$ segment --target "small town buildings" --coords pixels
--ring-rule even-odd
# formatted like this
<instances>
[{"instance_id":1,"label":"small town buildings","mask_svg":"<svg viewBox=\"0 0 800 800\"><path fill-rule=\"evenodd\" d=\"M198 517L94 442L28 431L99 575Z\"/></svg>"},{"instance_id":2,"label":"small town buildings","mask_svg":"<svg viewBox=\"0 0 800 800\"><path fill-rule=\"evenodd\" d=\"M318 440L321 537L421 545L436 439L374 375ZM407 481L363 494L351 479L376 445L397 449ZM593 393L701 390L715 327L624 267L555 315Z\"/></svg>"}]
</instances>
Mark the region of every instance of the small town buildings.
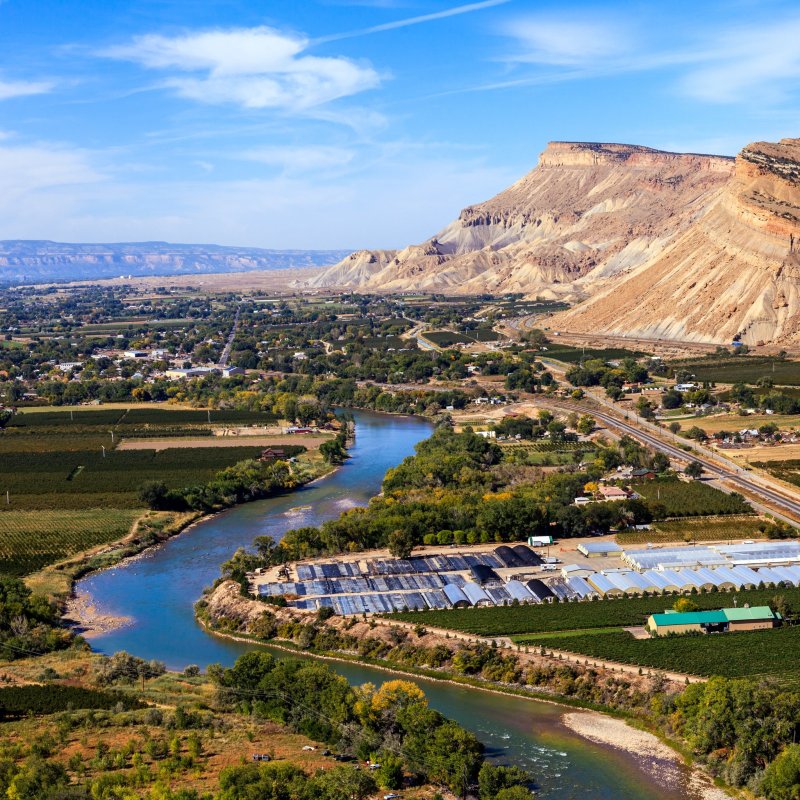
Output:
<instances>
[{"instance_id":1,"label":"small town buildings","mask_svg":"<svg viewBox=\"0 0 800 800\"><path fill-rule=\"evenodd\" d=\"M148 352L143 350L127 350L122 353L124 358L131 359L142 359L148 357Z\"/></svg>"},{"instance_id":2,"label":"small town buildings","mask_svg":"<svg viewBox=\"0 0 800 800\"><path fill-rule=\"evenodd\" d=\"M670 634L683 634L692 632L707 633L717 633L771 629L782 619L767 606L756 606L758 607L728 608L717 610L686 612L667 611L661 614L654 614L649 617L646 626L649 632L656 636L664 636Z\"/></svg>"},{"instance_id":3,"label":"small town buildings","mask_svg":"<svg viewBox=\"0 0 800 800\"><path fill-rule=\"evenodd\" d=\"M268 447L262 451L260 457L260 461L268 461L282 459L286 457L285 451L281 448L276 448Z\"/></svg>"},{"instance_id":4,"label":"small town buildings","mask_svg":"<svg viewBox=\"0 0 800 800\"><path fill-rule=\"evenodd\" d=\"M233 366L228 366L221 368L222 377L226 378L245 374L245 370L239 367Z\"/></svg>"},{"instance_id":5,"label":"small town buildings","mask_svg":"<svg viewBox=\"0 0 800 800\"><path fill-rule=\"evenodd\" d=\"M210 373L214 372L214 368L208 367L194 367L190 368L173 368L166 370L165 375L168 379L174 380L187 379L206 376Z\"/></svg>"}]
</instances>

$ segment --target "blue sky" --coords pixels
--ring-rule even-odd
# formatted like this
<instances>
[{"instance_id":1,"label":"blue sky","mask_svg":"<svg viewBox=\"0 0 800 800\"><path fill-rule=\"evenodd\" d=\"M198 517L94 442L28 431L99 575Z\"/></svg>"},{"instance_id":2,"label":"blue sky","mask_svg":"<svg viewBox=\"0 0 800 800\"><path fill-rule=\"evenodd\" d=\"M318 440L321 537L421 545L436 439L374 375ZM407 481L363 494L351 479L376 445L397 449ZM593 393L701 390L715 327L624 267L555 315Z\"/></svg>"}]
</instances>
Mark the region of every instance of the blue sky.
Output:
<instances>
[{"instance_id":1,"label":"blue sky","mask_svg":"<svg viewBox=\"0 0 800 800\"><path fill-rule=\"evenodd\" d=\"M46 238L67 241L168 240L286 248L395 247L425 239L454 217L462 206L486 199L530 170L549 139L617 141L668 149L733 154L750 141L800 135L800 4L795 0L729 0L725 2L540 2L513 0L463 3L438 0L279 0L275 2L196 0L0 0L0 238Z\"/></svg>"}]
</instances>

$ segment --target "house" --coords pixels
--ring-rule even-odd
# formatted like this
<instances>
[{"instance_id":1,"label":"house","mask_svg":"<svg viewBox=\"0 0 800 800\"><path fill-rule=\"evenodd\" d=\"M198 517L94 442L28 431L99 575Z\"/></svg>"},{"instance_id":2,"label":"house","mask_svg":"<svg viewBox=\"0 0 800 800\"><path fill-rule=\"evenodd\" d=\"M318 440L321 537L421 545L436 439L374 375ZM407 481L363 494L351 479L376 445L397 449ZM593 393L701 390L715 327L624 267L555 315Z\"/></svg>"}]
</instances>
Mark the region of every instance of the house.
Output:
<instances>
[{"instance_id":1,"label":"house","mask_svg":"<svg viewBox=\"0 0 800 800\"><path fill-rule=\"evenodd\" d=\"M148 355L147 351L141 350L127 350L123 352L123 357L129 359L142 359L147 357Z\"/></svg>"},{"instance_id":2,"label":"house","mask_svg":"<svg viewBox=\"0 0 800 800\"><path fill-rule=\"evenodd\" d=\"M653 614L648 619L646 627L651 634L661 636L694 632L713 633L760 630L773 628L782 618L767 606L756 606L758 607L728 608L707 611L683 612L666 611L661 614Z\"/></svg>"},{"instance_id":3,"label":"house","mask_svg":"<svg viewBox=\"0 0 800 800\"><path fill-rule=\"evenodd\" d=\"M495 439L497 435L495 430L487 430L485 431L476 431L475 433L480 436L484 438L491 439Z\"/></svg>"},{"instance_id":4,"label":"house","mask_svg":"<svg viewBox=\"0 0 800 800\"><path fill-rule=\"evenodd\" d=\"M56 365L57 369L63 372L68 372L72 370L83 366L83 362L77 361L70 362L62 362Z\"/></svg>"},{"instance_id":5,"label":"house","mask_svg":"<svg viewBox=\"0 0 800 800\"><path fill-rule=\"evenodd\" d=\"M597 492L601 500L607 502L625 500L629 499L629 493L623 489L617 486L610 485L608 486L600 486Z\"/></svg>"},{"instance_id":6,"label":"house","mask_svg":"<svg viewBox=\"0 0 800 800\"><path fill-rule=\"evenodd\" d=\"M654 471L644 468L637 468L632 470L630 474L632 479L640 479L651 480L655 479L656 475Z\"/></svg>"},{"instance_id":7,"label":"house","mask_svg":"<svg viewBox=\"0 0 800 800\"><path fill-rule=\"evenodd\" d=\"M221 370L222 377L228 378L233 376L245 374L245 370L239 367L233 366L227 366L220 369Z\"/></svg>"},{"instance_id":8,"label":"house","mask_svg":"<svg viewBox=\"0 0 800 800\"><path fill-rule=\"evenodd\" d=\"M262 461L267 461L279 459L284 459L286 455L285 451L281 448L276 448L268 447L261 452L260 459Z\"/></svg>"}]
</instances>

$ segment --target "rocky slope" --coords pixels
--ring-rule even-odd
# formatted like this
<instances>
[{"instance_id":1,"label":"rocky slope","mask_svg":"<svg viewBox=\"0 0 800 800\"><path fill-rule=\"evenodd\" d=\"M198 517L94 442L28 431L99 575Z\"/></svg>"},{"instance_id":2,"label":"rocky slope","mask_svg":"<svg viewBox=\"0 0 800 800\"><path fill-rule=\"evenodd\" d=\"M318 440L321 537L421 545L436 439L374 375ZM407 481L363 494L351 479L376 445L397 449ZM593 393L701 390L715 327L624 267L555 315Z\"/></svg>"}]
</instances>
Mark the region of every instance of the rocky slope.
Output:
<instances>
[{"instance_id":1,"label":"rocky slope","mask_svg":"<svg viewBox=\"0 0 800 800\"><path fill-rule=\"evenodd\" d=\"M592 299L554 318L554 326L577 332L601 331L646 337L729 342L737 335L748 344L772 343L791 345L800 344L800 139L785 139L778 143L754 143L743 149L736 159L734 175L709 210L659 253L615 281L596 286Z\"/></svg>"},{"instance_id":2,"label":"rocky slope","mask_svg":"<svg viewBox=\"0 0 800 800\"><path fill-rule=\"evenodd\" d=\"M321 267L336 263L347 251L278 250L210 245L176 244L155 242L100 244L79 244L29 240L0 240L0 283L30 283L47 281L100 279L119 276L176 275L242 272L304 267Z\"/></svg>"},{"instance_id":3,"label":"rocky slope","mask_svg":"<svg viewBox=\"0 0 800 800\"><path fill-rule=\"evenodd\" d=\"M777 143L758 142L743 149L735 160L725 157L671 153L630 145L554 142L541 155L537 168L489 201L463 209L459 218L427 242L396 252L359 252L311 280L312 285L346 285L389 290L429 289L463 293L520 291L529 296L567 298L577 305L552 319L553 328L576 332L727 343L737 336L747 343L800 344L800 139L785 139Z\"/></svg>"},{"instance_id":4,"label":"rocky slope","mask_svg":"<svg viewBox=\"0 0 800 800\"><path fill-rule=\"evenodd\" d=\"M588 289L575 281L591 274L596 278L617 274L643 263L702 215L728 181L733 170L733 159L711 156L675 154L632 145L553 142L545 149L535 170L491 200L462 210L460 217L427 242L398 251L363 252L355 254L311 281L312 286L348 285L388 289L426 289L464 292L523 292L529 295L583 297Z\"/></svg>"}]
</instances>

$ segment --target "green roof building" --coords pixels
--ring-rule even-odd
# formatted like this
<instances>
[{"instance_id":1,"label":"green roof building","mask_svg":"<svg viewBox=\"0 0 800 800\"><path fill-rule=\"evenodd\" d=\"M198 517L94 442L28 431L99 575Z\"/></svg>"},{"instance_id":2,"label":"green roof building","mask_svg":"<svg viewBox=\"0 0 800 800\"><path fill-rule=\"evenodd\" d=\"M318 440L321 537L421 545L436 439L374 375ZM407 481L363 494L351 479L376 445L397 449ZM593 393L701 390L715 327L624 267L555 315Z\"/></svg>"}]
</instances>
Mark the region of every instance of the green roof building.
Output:
<instances>
[{"instance_id":1,"label":"green roof building","mask_svg":"<svg viewBox=\"0 0 800 800\"><path fill-rule=\"evenodd\" d=\"M654 635L663 636L671 633L680 634L692 632L711 633L768 629L774 627L781 617L766 605L756 607L728 608L717 610L686 612L667 611L664 613L651 615L648 619L646 627Z\"/></svg>"}]
</instances>

